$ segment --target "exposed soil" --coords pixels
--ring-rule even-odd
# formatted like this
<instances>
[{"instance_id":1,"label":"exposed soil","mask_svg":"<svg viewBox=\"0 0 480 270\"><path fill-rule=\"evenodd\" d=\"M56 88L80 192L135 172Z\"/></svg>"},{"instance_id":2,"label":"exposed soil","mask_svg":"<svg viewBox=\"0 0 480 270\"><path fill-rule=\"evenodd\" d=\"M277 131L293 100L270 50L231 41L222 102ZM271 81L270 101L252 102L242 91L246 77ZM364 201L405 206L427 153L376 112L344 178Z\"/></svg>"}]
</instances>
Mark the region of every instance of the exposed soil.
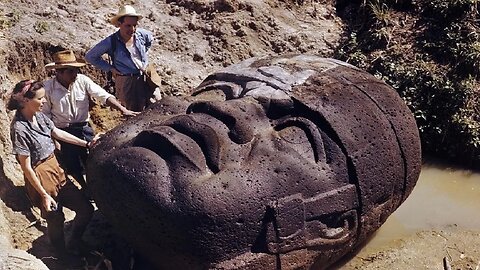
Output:
<instances>
[{"instance_id":1,"label":"exposed soil","mask_svg":"<svg viewBox=\"0 0 480 270\"><path fill-rule=\"evenodd\" d=\"M368 270L381 269L447 269L446 265L450 266L450 269L467 270L476 270L480 268L480 236L479 232L465 231L454 226L442 230L422 231L408 237L397 239L386 245L376 249L358 253L350 256L343 261L332 267L332 269L364 269Z\"/></svg>"},{"instance_id":2,"label":"exposed soil","mask_svg":"<svg viewBox=\"0 0 480 270\"><path fill-rule=\"evenodd\" d=\"M10 246L17 249L27 251L43 261L51 269L69 269L68 265L59 262L53 255L45 235L45 226L38 218L38 211L32 210L23 190L23 178L11 151L8 128L12 113L5 110L5 103L8 92L18 80L28 78L43 79L49 76L43 66L51 60L50 55L60 48L73 49L79 57L99 40L116 30L105 20L114 13L121 4L133 3L139 13L145 14L140 26L155 32L156 43L150 54L150 61L154 63L162 79L162 95L185 95L211 72L220 68L253 56L287 53L307 53L328 57L332 55L343 33L343 25L334 8L334 0L301 1L297 0L280 1L270 0L196 0L130 1L66 0L60 1L6 0L0 2L0 62L6 63L0 69L0 86L2 97L0 104L0 121L3 127L0 131L1 170L0 175L0 238L0 254ZM440 269L442 261L438 259L439 250L447 250L454 269L475 269L480 241L477 233L453 229L449 231L436 231L420 233L412 237L395 242L381 250L361 257L356 257L335 267L345 269ZM115 269L148 269L145 263L115 232L97 210L85 238L96 252L86 257L83 269L110 269L112 262ZM108 131L123 120L119 113L108 108L97 105L92 110L92 121L97 131ZM91 67L86 67L83 72L103 84L105 75ZM10 269L2 267L2 256L0 256L0 269ZM18 269L31 269L18 264ZM73 215L67 211L69 219Z\"/></svg>"}]
</instances>

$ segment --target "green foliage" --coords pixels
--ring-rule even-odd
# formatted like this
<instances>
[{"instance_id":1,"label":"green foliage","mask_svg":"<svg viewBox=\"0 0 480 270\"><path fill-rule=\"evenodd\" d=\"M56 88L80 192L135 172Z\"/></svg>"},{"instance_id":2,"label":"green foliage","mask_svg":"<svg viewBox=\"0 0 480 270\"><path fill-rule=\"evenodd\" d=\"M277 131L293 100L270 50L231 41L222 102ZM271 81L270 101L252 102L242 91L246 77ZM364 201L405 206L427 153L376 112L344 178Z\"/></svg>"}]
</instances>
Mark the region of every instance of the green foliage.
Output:
<instances>
[{"instance_id":1,"label":"green foliage","mask_svg":"<svg viewBox=\"0 0 480 270\"><path fill-rule=\"evenodd\" d=\"M389 25L389 24L391 20L390 9L388 5L387 4L377 0L378 1L373 1L368 3L368 10L369 12L372 16L374 24L378 27L383 27Z\"/></svg>"},{"instance_id":2,"label":"green foliage","mask_svg":"<svg viewBox=\"0 0 480 270\"><path fill-rule=\"evenodd\" d=\"M454 127L458 130L455 132L461 136L457 140L461 143L466 145L471 149L480 149L480 105L479 107L480 99L480 93L474 91L476 83L474 79L470 77L462 81L461 85L459 85L459 89L465 93L469 97L463 107L458 110L453 116L453 122L458 124Z\"/></svg>"},{"instance_id":3,"label":"green foliage","mask_svg":"<svg viewBox=\"0 0 480 270\"><path fill-rule=\"evenodd\" d=\"M445 158L472 164L480 164L480 81L480 40L476 4L477 0L442 0L424 1L405 10L398 10L396 1L365 0L349 9L357 16L354 20L349 20L350 34L338 49L335 57L364 69L382 79L395 88L414 114L420 133L424 153L436 154ZM415 28L409 31L416 34L406 41L396 37L392 29L395 24L395 19L404 16L403 11L416 20ZM394 40L395 46L389 46L390 40Z\"/></svg>"},{"instance_id":4,"label":"green foliage","mask_svg":"<svg viewBox=\"0 0 480 270\"><path fill-rule=\"evenodd\" d=\"M355 32L351 32L349 37L344 43L343 47L339 49L337 58L341 59L354 65L360 68L366 69L368 68L367 61L367 57L360 49L361 46L358 44L357 35Z\"/></svg>"},{"instance_id":5,"label":"green foliage","mask_svg":"<svg viewBox=\"0 0 480 270\"><path fill-rule=\"evenodd\" d=\"M48 31L49 29L49 27L48 22L44 21L37 21L35 25L34 26L35 31L40 34L44 34L43 33Z\"/></svg>"},{"instance_id":6,"label":"green foliage","mask_svg":"<svg viewBox=\"0 0 480 270\"><path fill-rule=\"evenodd\" d=\"M13 27L20 19L20 14L17 12L19 11L15 11L4 15L0 15L0 30L4 30L8 28Z\"/></svg>"},{"instance_id":7,"label":"green foliage","mask_svg":"<svg viewBox=\"0 0 480 270\"><path fill-rule=\"evenodd\" d=\"M439 62L446 62L454 66L458 69L457 73L463 73L467 76L472 75L477 77L480 76L480 36L477 25L472 21L464 19L460 20L456 20L456 18L445 18L440 21L435 20L428 24L426 31L421 40L422 47L428 52L437 57ZM471 16L469 12L462 17ZM473 10L473 6L468 10Z\"/></svg>"},{"instance_id":8,"label":"green foliage","mask_svg":"<svg viewBox=\"0 0 480 270\"><path fill-rule=\"evenodd\" d=\"M423 1L423 8L424 12L423 15L437 20L441 22L445 20L449 21L454 20L459 20L463 18L469 14L474 8L476 9L477 0L432 0L428 1Z\"/></svg>"},{"instance_id":9,"label":"green foliage","mask_svg":"<svg viewBox=\"0 0 480 270\"><path fill-rule=\"evenodd\" d=\"M460 55L458 59L464 63L467 68L471 68L471 69L470 73L474 74L478 76L480 73L480 41L477 36L477 39L469 44L463 44L463 46L459 54Z\"/></svg>"}]
</instances>

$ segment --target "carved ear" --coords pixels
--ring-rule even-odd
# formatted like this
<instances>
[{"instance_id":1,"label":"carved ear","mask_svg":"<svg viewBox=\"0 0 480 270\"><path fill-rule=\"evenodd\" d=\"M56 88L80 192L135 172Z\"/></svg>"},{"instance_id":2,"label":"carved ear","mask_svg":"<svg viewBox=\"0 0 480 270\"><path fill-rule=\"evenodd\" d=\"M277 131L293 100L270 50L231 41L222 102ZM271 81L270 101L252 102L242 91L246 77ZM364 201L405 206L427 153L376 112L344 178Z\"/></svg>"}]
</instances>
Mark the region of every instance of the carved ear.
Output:
<instances>
[{"instance_id":1,"label":"carved ear","mask_svg":"<svg viewBox=\"0 0 480 270\"><path fill-rule=\"evenodd\" d=\"M350 184L331 191L323 193L311 198L304 199L301 194L297 194L291 195L270 203L266 210L271 212L269 220L271 223L262 230L265 234L267 253L274 254L284 254L294 250L309 248L323 248L327 246L340 245L352 240L356 235L359 227L358 218L358 198L355 185Z\"/></svg>"}]
</instances>

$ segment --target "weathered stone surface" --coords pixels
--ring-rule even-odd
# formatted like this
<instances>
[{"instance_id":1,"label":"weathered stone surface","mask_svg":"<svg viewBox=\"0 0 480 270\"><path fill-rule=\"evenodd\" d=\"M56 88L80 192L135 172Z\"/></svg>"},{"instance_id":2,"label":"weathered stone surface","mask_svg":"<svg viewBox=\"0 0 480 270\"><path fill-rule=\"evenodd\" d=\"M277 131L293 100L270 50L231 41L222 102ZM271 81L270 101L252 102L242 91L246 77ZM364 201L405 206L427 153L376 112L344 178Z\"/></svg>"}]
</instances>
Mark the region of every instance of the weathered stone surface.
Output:
<instances>
[{"instance_id":1,"label":"weathered stone surface","mask_svg":"<svg viewBox=\"0 0 480 270\"><path fill-rule=\"evenodd\" d=\"M166 97L150 109L106 134L92 152L89 162L87 176L99 208L133 245L160 269L290 269L323 268L338 259L372 234L409 195L418 178L421 164L418 132L411 113L393 89L371 75L343 62L312 56L301 55L246 60L209 76L190 97Z\"/></svg>"}]
</instances>

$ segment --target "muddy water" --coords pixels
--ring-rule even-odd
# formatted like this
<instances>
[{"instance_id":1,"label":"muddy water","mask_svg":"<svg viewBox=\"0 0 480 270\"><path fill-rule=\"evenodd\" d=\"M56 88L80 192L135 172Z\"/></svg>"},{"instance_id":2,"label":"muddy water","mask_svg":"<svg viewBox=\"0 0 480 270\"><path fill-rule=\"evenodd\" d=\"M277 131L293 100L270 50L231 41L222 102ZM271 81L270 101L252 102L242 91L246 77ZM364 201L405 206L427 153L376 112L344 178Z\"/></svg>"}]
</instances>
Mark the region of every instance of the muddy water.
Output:
<instances>
[{"instance_id":1,"label":"muddy water","mask_svg":"<svg viewBox=\"0 0 480 270\"><path fill-rule=\"evenodd\" d=\"M371 240L359 253L367 253L380 247L393 240L407 236L422 230L427 230L443 228L453 226L463 229L479 230L480 226L480 215L478 215L480 208L480 173L475 173L471 171L442 168L431 166L423 166L419 180L412 193L407 199L389 218L383 226L379 229Z\"/></svg>"}]
</instances>

